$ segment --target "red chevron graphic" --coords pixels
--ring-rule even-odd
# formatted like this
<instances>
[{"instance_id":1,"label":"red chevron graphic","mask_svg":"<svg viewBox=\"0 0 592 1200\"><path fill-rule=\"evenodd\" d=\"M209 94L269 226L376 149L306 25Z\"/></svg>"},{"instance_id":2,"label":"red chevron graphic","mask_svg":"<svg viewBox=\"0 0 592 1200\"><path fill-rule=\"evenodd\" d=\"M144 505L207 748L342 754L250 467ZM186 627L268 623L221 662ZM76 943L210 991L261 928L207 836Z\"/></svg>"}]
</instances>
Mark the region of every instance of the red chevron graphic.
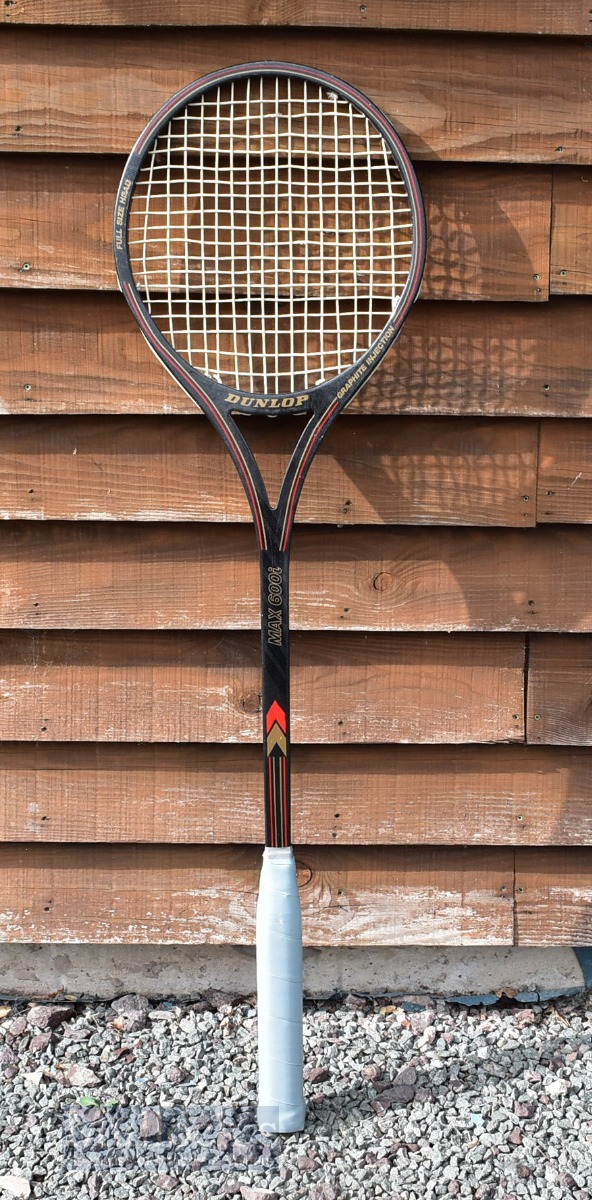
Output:
<instances>
[{"instance_id":1,"label":"red chevron graphic","mask_svg":"<svg viewBox=\"0 0 592 1200\"><path fill-rule=\"evenodd\" d=\"M286 732L287 723L286 714L279 705L277 701L274 701L267 712L266 721L266 730L268 734L271 729L273 724L277 722L283 732Z\"/></svg>"}]
</instances>

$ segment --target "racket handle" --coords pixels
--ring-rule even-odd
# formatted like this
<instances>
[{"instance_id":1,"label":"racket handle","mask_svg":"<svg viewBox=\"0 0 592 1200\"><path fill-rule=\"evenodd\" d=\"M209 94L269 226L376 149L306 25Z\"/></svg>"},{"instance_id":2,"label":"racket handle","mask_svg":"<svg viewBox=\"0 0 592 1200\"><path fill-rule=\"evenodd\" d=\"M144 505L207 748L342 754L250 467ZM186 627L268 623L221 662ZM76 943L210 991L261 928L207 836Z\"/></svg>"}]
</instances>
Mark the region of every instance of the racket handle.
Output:
<instances>
[{"instance_id":1,"label":"racket handle","mask_svg":"<svg viewBox=\"0 0 592 1200\"><path fill-rule=\"evenodd\" d=\"M289 848L265 848L259 888L256 929L259 1084L257 1117L260 1129L271 1132L293 1132L303 1129L306 1113L303 1090L302 957L302 934L301 911L293 849Z\"/></svg>"}]
</instances>

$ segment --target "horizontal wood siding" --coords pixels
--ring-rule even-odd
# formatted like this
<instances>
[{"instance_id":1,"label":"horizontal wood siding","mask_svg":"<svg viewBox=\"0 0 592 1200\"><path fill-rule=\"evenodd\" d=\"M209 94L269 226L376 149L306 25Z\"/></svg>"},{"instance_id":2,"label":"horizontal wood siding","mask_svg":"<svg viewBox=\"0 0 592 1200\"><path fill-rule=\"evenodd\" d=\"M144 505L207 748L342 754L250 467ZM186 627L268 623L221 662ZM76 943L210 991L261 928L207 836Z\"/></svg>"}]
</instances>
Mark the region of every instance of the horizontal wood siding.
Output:
<instances>
[{"instance_id":1,"label":"horizontal wood siding","mask_svg":"<svg viewBox=\"0 0 592 1200\"><path fill-rule=\"evenodd\" d=\"M248 509L231 463L210 427L150 354L116 288L111 242L113 200L125 157L149 116L180 86L225 63L276 57L323 66L359 86L389 112L415 160L428 207L428 264L422 294L392 352L325 441L303 492L292 557L294 829L307 945L590 945L592 813L592 449L590 5L527 0L370 0L364 5L326 0L232 0L218 9L193 2L13 0L0 6L5 87L0 127L0 343L0 940L252 944L262 837L257 559ZM252 420L244 425L274 496L293 443L294 425Z\"/></svg>"},{"instance_id":2,"label":"horizontal wood siding","mask_svg":"<svg viewBox=\"0 0 592 1200\"><path fill-rule=\"evenodd\" d=\"M373 0L361 5L355 0L337 3L333 0L230 0L212 7L189 0L177 0L174 4L164 5L158 0L131 0L115 5L109 0L70 0L66 5L58 0L6 0L0 16L7 24L50 24L116 26L172 25L307 26L439 30L471 30L489 32L582 35L589 35L591 26L589 0L502 0L494 5L488 0L403 0Z\"/></svg>"},{"instance_id":3,"label":"horizontal wood siding","mask_svg":"<svg viewBox=\"0 0 592 1200\"><path fill-rule=\"evenodd\" d=\"M381 528L297 527L293 541L291 576L291 625L295 630L424 631L592 631L592 531L585 527L541 527L526 530L388 526ZM15 521L4 527L0 541L0 625L6 629L259 629L259 571L252 530L246 526L179 523L173 527L161 523L37 522Z\"/></svg>"},{"instance_id":4,"label":"horizontal wood siding","mask_svg":"<svg viewBox=\"0 0 592 1200\"><path fill-rule=\"evenodd\" d=\"M239 50L235 31L221 28L136 30L12 27L2 37L0 61L9 71L17 60L20 68L9 80L0 125L0 149L12 151L59 151L100 154L127 153L151 116L176 91L192 79L237 61L274 60L300 62L327 69L366 91L405 132L406 147L417 158L483 162L592 163L592 115L588 45L578 40L523 38L389 31L341 32L334 29L242 29Z\"/></svg>"},{"instance_id":5,"label":"horizontal wood siding","mask_svg":"<svg viewBox=\"0 0 592 1200\"><path fill-rule=\"evenodd\" d=\"M1 740L229 742L260 741L260 640L251 634L167 633L113 633L107 634L61 633L0 633L0 686L4 703L0 712ZM524 638L510 635L388 636L323 632L319 634L294 634L292 652L292 736L296 742L491 742L523 738L522 683L524 663Z\"/></svg>"},{"instance_id":6,"label":"horizontal wood siding","mask_svg":"<svg viewBox=\"0 0 592 1200\"><path fill-rule=\"evenodd\" d=\"M124 417L112 422L101 417L28 419L7 417L3 423L4 457L0 464L0 515L6 519L33 519L250 522L248 502L229 456L213 427L192 417ZM405 418L379 418L370 422L360 417L335 424L322 444L306 481L298 510L298 521L344 524L437 523L528 526L535 524L537 425L517 420L500 421ZM243 424L263 470L271 497L276 495L295 440L291 422L271 422L263 418L244 418Z\"/></svg>"},{"instance_id":7,"label":"horizontal wood siding","mask_svg":"<svg viewBox=\"0 0 592 1200\"><path fill-rule=\"evenodd\" d=\"M0 846L0 900L5 940L117 942L191 944L197 942L250 944L254 939L256 899L261 858L259 847L97 846ZM305 941L307 945L480 944L511 945L513 937L513 850L501 847L480 849L477 870L471 849L359 847L301 847L296 854L302 903Z\"/></svg>"},{"instance_id":8,"label":"horizontal wood siding","mask_svg":"<svg viewBox=\"0 0 592 1200\"><path fill-rule=\"evenodd\" d=\"M592 522L592 426L586 421L543 421L541 428L540 451L540 464L538 479L537 520L542 523L559 522L588 523Z\"/></svg>"},{"instance_id":9,"label":"horizontal wood siding","mask_svg":"<svg viewBox=\"0 0 592 1200\"><path fill-rule=\"evenodd\" d=\"M592 710L590 692L592 665L592 638L588 635L576 637L569 636L554 638L539 635L532 638L530 657L527 736L530 742L540 744L592 745Z\"/></svg>"},{"instance_id":10,"label":"horizontal wood siding","mask_svg":"<svg viewBox=\"0 0 592 1200\"><path fill-rule=\"evenodd\" d=\"M551 210L551 172L522 167L510 169L428 164L420 171L431 228L423 297L440 299L545 300L549 291L549 261L548 232ZM0 154L0 186L6 197L7 211L0 234L0 287L117 289L112 246L113 197L124 166L123 158L25 155L17 158Z\"/></svg>"},{"instance_id":11,"label":"horizontal wood siding","mask_svg":"<svg viewBox=\"0 0 592 1200\"><path fill-rule=\"evenodd\" d=\"M592 340L589 336L590 311L587 300L562 298L538 305L507 303L419 302L412 310L394 347L343 416L401 413L434 414L453 416L590 416L592 412ZM115 293L31 290L18 290L0 289L0 334L4 351L0 359L0 403L3 412L24 415L69 413L144 414L183 413L196 417L200 411L162 369L139 334L124 298Z\"/></svg>"},{"instance_id":12,"label":"horizontal wood siding","mask_svg":"<svg viewBox=\"0 0 592 1200\"><path fill-rule=\"evenodd\" d=\"M531 846L592 844L592 776L588 749L515 745L377 745L295 745L293 758L294 838L297 845L486 845ZM261 755L259 746L218 744L14 743L0 743L0 836L6 842L132 843L211 844L238 842L260 845Z\"/></svg>"},{"instance_id":13,"label":"horizontal wood siding","mask_svg":"<svg viewBox=\"0 0 592 1200\"><path fill-rule=\"evenodd\" d=\"M557 170L553 172L553 208L551 254L551 291L558 295L578 294L583 295L592 293L592 170L574 170L568 168L564 171Z\"/></svg>"}]
</instances>

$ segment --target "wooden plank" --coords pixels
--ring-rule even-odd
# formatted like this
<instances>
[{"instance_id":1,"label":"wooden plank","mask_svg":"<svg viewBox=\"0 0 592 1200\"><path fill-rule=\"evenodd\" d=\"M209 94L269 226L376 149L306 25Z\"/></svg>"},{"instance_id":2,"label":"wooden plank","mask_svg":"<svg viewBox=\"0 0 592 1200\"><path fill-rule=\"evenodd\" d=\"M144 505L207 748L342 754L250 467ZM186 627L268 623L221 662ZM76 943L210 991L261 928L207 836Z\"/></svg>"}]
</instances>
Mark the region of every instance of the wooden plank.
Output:
<instances>
[{"instance_id":1,"label":"wooden plank","mask_svg":"<svg viewBox=\"0 0 592 1200\"><path fill-rule=\"evenodd\" d=\"M157 0L129 0L124 4L115 6L108 0L69 0L67 6L57 0L5 0L0 17L7 24L129 26L205 26L209 25L270 26L318 26L357 28L451 30L569 35L586 35L591 31L589 0L565 0L559 5L556 0L502 0L494 5L488 0L401 0L394 5L391 0L372 0L362 5L356 0L256 0L226 0L225 4L214 7L185 0L164 6Z\"/></svg>"},{"instance_id":2,"label":"wooden plank","mask_svg":"<svg viewBox=\"0 0 592 1200\"><path fill-rule=\"evenodd\" d=\"M112 209L122 161L112 157L84 158L25 156L21 159L3 155L0 159L0 189L4 197L5 218L0 236L0 283L11 288L20 287L115 289L116 280L112 249Z\"/></svg>"},{"instance_id":3,"label":"wooden plank","mask_svg":"<svg viewBox=\"0 0 592 1200\"><path fill-rule=\"evenodd\" d=\"M45 741L234 742L260 740L260 642L252 633L121 633L97 634L72 632L42 634L0 633L0 740ZM517 741L523 737L524 639L513 635L397 635L325 633L293 635L293 738L299 742L476 742Z\"/></svg>"},{"instance_id":4,"label":"wooden plank","mask_svg":"<svg viewBox=\"0 0 592 1200\"><path fill-rule=\"evenodd\" d=\"M592 706L590 700L590 690L592 682L592 639L591 635L568 636L534 635L531 641L528 672L528 706L527 739L532 744L565 745L592 745Z\"/></svg>"},{"instance_id":5,"label":"wooden plank","mask_svg":"<svg viewBox=\"0 0 592 1200\"><path fill-rule=\"evenodd\" d=\"M526 531L429 528L299 528L294 538L290 583L292 628L373 631L592 631L592 531L584 527L565 530L546 526ZM243 526L123 524L8 522L0 533L0 626L6 629L255 629L259 627L259 566L251 530Z\"/></svg>"},{"instance_id":6,"label":"wooden plank","mask_svg":"<svg viewBox=\"0 0 592 1200\"><path fill-rule=\"evenodd\" d=\"M591 750L518 746L298 746L293 755L293 834L295 843L342 845L579 845L592 843L592 777ZM210 746L0 743L0 841L48 842L218 844L236 842L260 844L262 835L261 758L259 746Z\"/></svg>"},{"instance_id":7,"label":"wooden plank","mask_svg":"<svg viewBox=\"0 0 592 1200\"><path fill-rule=\"evenodd\" d=\"M237 62L266 59L301 62L324 68L366 91L404 132L409 151L418 158L515 162L590 162L592 157L592 118L589 83L589 55L586 43L572 40L429 33L365 31L362 39L356 29L336 36L333 29L242 29L239 54L234 29L122 30L115 39L110 29L81 30L53 27L37 28L15 27L5 30L0 61L9 71L0 130L0 148L25 151L128 152L151 115L180 87L214 69Z\"/></svg>"},{"instance_id":8,"label":"wooden plank","mask_svg":"<svg viewBox=\"0 0 592 1200\"><path fill-rule=\"evenodd\" d=\"M559 522L592 523L592 429L586 420L542 421L541 432L537 494L537 520L542 523Z\"/></svg>"},{"instance_id":9,"label":"wooden plank","mask_svg":"<svg viewBox=\"0 0 592 1200\"><path fill-rule=\"evenodd\" d=\"M592 939L592 852L587 848L565 850L558 848L536 849L519 848L516 852L516 884L515 903L517 944L525 946L589 946Z\"/></svg>"},{"instance_id":10,"label":"wooden plank","mask_svg":"<svg viewBox=\"0 0 592 1200\"><path fill-rule=\"evenodd\" d=\"M538 305L502 303L420 302L414 306L397 342L346 414L430 413L446 415L585 416L592 416L592 339L588 336L592 314L588 300L563 298ZM49 413L196 413L194 405L155 360L141 336L124 300L119 294L0 289L0 411L16 414Z\"/></svg>"},{"instance_id":11,"label":"wooden plank","mask_svg":"<svg viewBox=\"0 0 592 1200\"><path fill-rule=\"evenodd\" d=\"M217 433L204 421L179 416L107 419L99 417L3 418L0 431L3 454L0 459L0 515L3 519L184 521L251 522L247 501L233 464ZM371 421L359 417L337 422L319 448L298 507L298 521L344 524L408 523L533 526L538 427L534 422L514 420L448 420L444 418L376 418ZM276 495L295 440L293 424L246 417L244 427L272 496Z\"/></svg>"},{"instance_id":12,"label":"wooden plank","mask_svg":"<svg viewBox=\"0 0 592 1200\"><path fill-rule=\"evenodd\" d=\"M553 214L551 248L551 292L561 295L570 294L592 294L592 171L566 169L553 171Z\"/></svg>"},{"instance_id":13,"label":"wooden plank","mask_svg":"<svg viewBox=\"0 0 592 1200\"><path fill-rule=\"evenodd\" d=\"M71 942L191 944L253 944L255 931L255 909L261 859L261 849L241 847L28 846L0 846L0 938L6 942ZM513 935L513 850L484 847L477 865L471 848L411 849L339 847L301 847L297 853L305 945L383 945L511 944Z\"/></svg>"},{"instance_id":14,"label":"wooden plank","mask_svg":"<svg viewBox=\"0 0 592 1200\"><path fill-rule=\"evenodd\" d=\"M430 230L428 259L422 296L439 299L544 300L548 295L549 230L551 207L551 172L542 168L515 168L509 171L485 166L426 165L420 171ZM5 195L5 216L0 235L0 285L12 288L82 288L115 290L116 283L112 246L113 203L124 161L116 157L0 155L0 187Z\"/></svg>"}]
</instances>

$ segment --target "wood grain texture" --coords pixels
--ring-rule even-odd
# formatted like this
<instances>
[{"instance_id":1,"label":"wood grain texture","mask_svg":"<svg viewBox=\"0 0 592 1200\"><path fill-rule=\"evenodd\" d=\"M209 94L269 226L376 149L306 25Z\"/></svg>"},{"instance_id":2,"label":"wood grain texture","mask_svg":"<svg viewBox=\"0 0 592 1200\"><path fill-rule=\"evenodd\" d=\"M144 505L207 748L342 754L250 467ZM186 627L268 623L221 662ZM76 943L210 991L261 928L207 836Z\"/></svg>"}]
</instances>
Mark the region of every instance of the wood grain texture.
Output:
<instances>
[{"instance_id":1,"label":"wood grain texture","mask_svg":"<svg viewBox=\"0 0 592 1200\"><path fill-rule=\"evenodd\" d=\"M260 740L260 644L257 635L249 633L71 633L0 633L0 740L45 741L232 742ZM515 741L523 739L524 639L517 635L398 635L323 633L294 634L292 641L292 734L296 742L478 742Z\"/></svg>"},{"instance_id":2,"label":"wood grain texture","mask_svg":"<svg viewBox=\"0 0 592 1200\"><path fill-rule=\"evenodd\" d=\"M549 294L549 231L551 207L551 173L547 169L521 167L508 170L494 167L423 164L419 174L425 197L429 229L428 256L422 296L439 299L544 300ZM0 186L5 196L5 217L0 234L0 285L12 288L78 288L116 290L112 242L113 205L124 161L113 156L31 155L0 155Z\"/></svg>"},{"instance_id":3,"label":"wood grain texture","mask_svg":"<svg viewBox=\"0 0 592 1200\"><path fill-rule=\"evenodd\" d=\"M534 635L531 639L528 673L528 701L527 740L533 744L562 745L592 745L592 637L588 635L569 636Z\"/></svg>"},{"instance_id":4,"label":"wood grain texture","mask_svg":"<svg viewBox=\"0 0 592 1200\"><path fill-rule=\"evenodd\" d=\"M541 426L539 465L537 484L537 520L542 523L557 522L592 523L592 429L586 421L567 420L563 421L542 421Z\"/></svg>"},{"instance_id":5,"label":"wood grain texture","mask_svg":"<svg viewBox=\"0 0 592 1200\"><path fill-rule=\"evenodd\" d=\"M517 944L527 946L589 946L592 938L592 854L589 848L573 849L550 848L535 850L520 847L516 852L516 882L515 903Z\"/></svg>"},{"instance_id":6,"label":"wood grain texture","mask_svg":"<svg viewBox=\"0 0 592 1200\"><path fill-rule=\"evenodd\" d=\"M592 112L590 104L589 57L586 43L575 40L403 32L343 30L246 28L241 31L239 51L234 29L124 30L115 37L110 29L32 28L14 26L4 32L0 62L10 72L18 60L18 74L9 74L0 128L0 148L15 150L67 151L99 153L128 152L150 117L178 89L214 69L242 61L267 59L301 62L326 69L366 91L405 133L406 146L416 158L517 162L590 162L592 157Z\"/></svg>"},{"instance_id":7,"label":"wood grain texture","mask_svg":"<svg viewBox=\"0 0 592 1200\"><path fill-rule=\"evenodd\" d=\"M344 415L404 413L452 415L586 417L592 416L592 339L588 336L592 313L588 299L560 299L537 305L502 303L420 302L414 306L394 347ZM196 413L195 406L165 372L149 350L123 298L119 294L0 289L0 412L16 414L101 413Z\"/></svg>"},{"instance_id":8,"label":"wood grain texture","mask_svg":"<svg viewBox=\"0 0 592 1200\"><path fill-rule=\"evenodd\" d=\"M216 431L205 421L177 416L109 419L99 417L3 418L0 427L0 515L5 519L32 519L251 522L247 501L232 461ZM297 516L300 523L373 524L390 523L531 526L535 523L534 489L538 440L538 424L528 421L397 417L368 420L359 417L337 422L321 445L303 489ZM292 424L246 417L244 427L272 496L276 496L297 436Z\"/></svg>"},{"instance_id":9,"label":"wood grain texture","mask_svg":"<svg viewBox=\"0 0 592 1200\"><path fill-rule=\"evenodd\" d=\"M253 944L261 851L255 847L85 846L5 846L0 846L0 937L7 942L77 942L191 944ZM305 945L382 945L511 944L513 935L513 850L499 847L481 850L477 867L471 848L422 849L301 847L297 853Z\"/></svg>"},{"instance_id":10,"label":"wood grain texture","mask_svg":"<svg viewBox=\"0 0 592 1200\"><path fill-rule=\"evenodd\" d=\"M524 531L427 528L299 528L294 537L290 583L292 628L301 630L416 631L592 631L592 529L544 527ZM0 626L6 629L258 629L260 620L259 568L252 532L247 526L131 524L10 522L0 537Z\"/></svg>"},{"instance_id":11,"label":"wood grain texture","mask_svg":"<svg viewBox=\"0 0 592 1200\"><path fill-rule=\"evenodd\" d=\"M295 844L344 845L579 845L592 843L592 751L584 748L505 746L298 746L293 751L293 830ZM0 841L20 842L220 844L234 842L260 845L262 834L261 759L259 747L206 745L14 744L0 744Z\"/></svg>"},{"instance_id":12,"label":"wood grain texture","mask_svg":"<svg viewBox=\"0 0 592 1200\"><path fill-rule=\"evenodd\" d=\"M314 26L398 29L455 30L569 35L586 35L591 31L589 0L502 0L494 5L488 0L401 0L395 4L390 0L370 0L362 5L356 0L261 0L229 0L216 6L196 4L194 0L177 0L174 4L164 5L158 0L71 0L66 5L59 0L5 0L0 17L6 24L129 26L202 26L213 25L266 26Z\"/></svg>"},{"instance_id":13,"label":"wood grain texture","mask_svg":"<svg viewBox=\"0 0 592 1200\"><path fill-rule=\"evenodd\" d=\"M551 250L551 291L559 295L574 294L592 294L592 171L573 170L568 168L564 171L557 168L553 173L553 212Z\"/></svg>"}]
</instances>

